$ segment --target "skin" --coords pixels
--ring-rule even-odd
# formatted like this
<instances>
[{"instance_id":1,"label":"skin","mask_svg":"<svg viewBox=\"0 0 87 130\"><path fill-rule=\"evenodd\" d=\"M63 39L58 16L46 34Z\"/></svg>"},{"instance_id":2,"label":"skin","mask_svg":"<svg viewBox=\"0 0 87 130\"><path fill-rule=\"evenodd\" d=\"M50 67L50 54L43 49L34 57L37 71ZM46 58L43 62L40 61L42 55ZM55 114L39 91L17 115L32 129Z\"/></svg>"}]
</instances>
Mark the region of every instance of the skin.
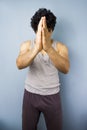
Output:
<instances>
[{"instance_id":1,"label":"skin","mask_svg":"<svg viewBox=\"0 0 87 130\"><path fill-rule=\"evenodd\" d=\"M36 56L39 52L43 54L43 55L48 54L49 57L52 61L55 67L61 72L65 74L69 72L70 65L68 53L68 48L63 44L59 42L56 45L56 51L52 46L53 40L51 39L52 31L49 32L47 28L45 15L44 17L42 17L38 25L38 29L36 33L35 43L34 48L30 48L31 41L27 41L21 44L20 51L20 52L16 60L17 67L20 69L23 69L29 66L33 61Z\"/></svg>"}]
</instances>

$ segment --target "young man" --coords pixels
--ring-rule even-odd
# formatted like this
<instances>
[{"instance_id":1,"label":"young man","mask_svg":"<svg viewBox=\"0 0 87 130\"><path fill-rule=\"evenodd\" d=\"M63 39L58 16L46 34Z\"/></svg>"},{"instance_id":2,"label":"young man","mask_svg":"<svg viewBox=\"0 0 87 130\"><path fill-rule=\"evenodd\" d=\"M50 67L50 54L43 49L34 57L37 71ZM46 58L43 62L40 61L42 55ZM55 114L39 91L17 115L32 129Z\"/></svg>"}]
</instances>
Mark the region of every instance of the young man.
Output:
<instances>
[{"instance_id":1,"label":"young man","mask_svg":"<svg viewBox=\"0 0 87 130\"><path fill-rule=\"evenodd\" d=\"M62 114L60 96L59 92L60 90L59 86L60 86L58 71L59 71L65 74L68 73L70 65L69 62L68 51L67 47L63 44L54 40L51 38L56 22L56 17L51 11L44 8L40 8L39 10L35 12L35 13L31 19L31 25L36 34L35 40L31 41L29 40L21 44L19 56L18 56L16 61L18 69L23 69L27 67L29 67L29 69L27 77L25 83L25 88L23 102L22 124L22 130L35 130L37 129L37 125L41 111L43 114L46 122L47 130L62 130Z\"/></svg>"}]
</instances>

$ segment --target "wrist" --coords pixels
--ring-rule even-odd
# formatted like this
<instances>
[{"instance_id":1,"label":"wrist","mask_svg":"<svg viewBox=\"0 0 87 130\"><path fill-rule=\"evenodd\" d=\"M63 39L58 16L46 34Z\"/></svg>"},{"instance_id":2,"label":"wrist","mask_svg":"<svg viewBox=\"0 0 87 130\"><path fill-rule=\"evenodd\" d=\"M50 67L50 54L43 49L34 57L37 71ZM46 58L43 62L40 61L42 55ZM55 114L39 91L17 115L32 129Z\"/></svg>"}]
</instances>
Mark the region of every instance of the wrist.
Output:
<instances>
[{"instance_id":1,"label":"wrist","mask_svg":"<svg viewBox=\"0 0 87 130\"><path fill-rule=\"evenodd\" d=\"M37 44L39 43L35 42L34 48L38 53L40 49L38 45Z\"/></svg>"},{"instance_id":2,"label":"wrist","mask_svg":"<svg viewBox=\"0 0 87 130\"><path fill-rule=\"evenodd\" d=\"M39 53L41 51L36 47L38 46L34 46L34 51L35 53Z\"/></svg>"},{"instance_id":3,"label":"wrist","mask_svg":"<svg viewBox=\"0 0 87 130\"><path fill-rule=\"evenodd\" d=\"M50 47L45 50L47 53L51 52L53 48L51 47L53 46Z\"/></svg>"}]
</instances>

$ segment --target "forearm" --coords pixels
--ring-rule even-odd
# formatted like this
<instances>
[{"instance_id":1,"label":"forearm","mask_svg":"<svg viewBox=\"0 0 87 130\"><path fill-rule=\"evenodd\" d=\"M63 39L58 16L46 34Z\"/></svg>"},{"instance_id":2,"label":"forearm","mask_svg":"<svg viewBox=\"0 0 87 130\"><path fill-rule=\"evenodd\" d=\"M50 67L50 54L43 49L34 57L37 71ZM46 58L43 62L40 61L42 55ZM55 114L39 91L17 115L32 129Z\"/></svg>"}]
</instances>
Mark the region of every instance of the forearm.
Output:
<instances>
[{"instance_id":1,"label":"forearm","mask_svg":"<svg viewBox=\"0 0 87 130\"><path fill-rule=\"evenodd\" d=\"M67 73L69 70L69 61L60 55L59 56L58 51L57 53L53 47L51 47L46 51L54 65L59 71L63 73Z\"/></svg>"},{"instance_id":2,"label":"forearm","mask_svg":"<svg viewBox=\"0 0 87 130\"><path fill-rule=\"evenodd\" d=\"M23 55L19 55L16 61L17 66L20 70L21 69L28 67L32 62L38 53L37 47L36 49L35 47L33 48L29 51L28 51L24 54Z\"/></svg>"}]
</instances>

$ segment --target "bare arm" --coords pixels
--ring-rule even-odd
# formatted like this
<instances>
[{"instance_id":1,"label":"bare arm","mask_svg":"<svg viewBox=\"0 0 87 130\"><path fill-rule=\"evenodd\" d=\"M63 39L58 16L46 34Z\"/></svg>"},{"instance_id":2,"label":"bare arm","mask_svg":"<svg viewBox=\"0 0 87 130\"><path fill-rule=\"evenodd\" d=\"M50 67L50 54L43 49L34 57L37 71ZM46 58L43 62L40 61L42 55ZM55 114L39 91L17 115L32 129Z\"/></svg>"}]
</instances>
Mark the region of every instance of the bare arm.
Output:
<instances>
[{"instance_id":1,"label":"bare arm","mask_svg":"<svg viewBox=\"0 0 87 130\"><path fill-rule=\"evenodd\" d=\"M30 65L36 56L42 49L42 34L41 30L42 26L42 18L39 23L38 28L36 35L36 40L33 48L30 48L30 41L26 42L21 45L19 56L17 58L16 63L18 68L21 69L22 69Z\"/></svg>"},{"instance_id":2,"label":"bare arm","mask_svg":"<svg viewBox=\"0 0 87 130\"><path fill-rule=\"evenodd\" d=\"M42 33L43 47L44 51L46 51L53 63L56 68L63 73L65 73L65 74L69 71L70 63L69 64L68 50L66 46L61 43L57 43L57 46L56 51L52 46L50 36L51 36L51 32L50 30L50 34L47 28L46 22L46 18L44 17L43 16L43 20Z\"/></svg>"},{"instance_id":3,"label":"bare arm","mask_svg":"<svg viewBox=\"0 0 87 130\"><path fill-rule=\"evenodd\" d=\"M68 50L66 46L62 44L57 44L57 50L56 50L52 47L51 47L46 51L53 63L57 69L61 72L65 74L68 73L70 66L68 54Z\"/></svg>"},{"instance_id":4,"label":"bare arm","mask_svg":"<svg viewBox=\"0 0 87 130\"><path fill-rule=\"evenodd\" d=\"M30 42L27 43L26 41L26 43L22 43L20 48L20 52L16 60L17 67L20 69L21 69L25 68L31 64L35 57L38 53L38 51L36 47L35 47L31 49L29 49L30 43Z\"/></svg>"}]
</instances>

